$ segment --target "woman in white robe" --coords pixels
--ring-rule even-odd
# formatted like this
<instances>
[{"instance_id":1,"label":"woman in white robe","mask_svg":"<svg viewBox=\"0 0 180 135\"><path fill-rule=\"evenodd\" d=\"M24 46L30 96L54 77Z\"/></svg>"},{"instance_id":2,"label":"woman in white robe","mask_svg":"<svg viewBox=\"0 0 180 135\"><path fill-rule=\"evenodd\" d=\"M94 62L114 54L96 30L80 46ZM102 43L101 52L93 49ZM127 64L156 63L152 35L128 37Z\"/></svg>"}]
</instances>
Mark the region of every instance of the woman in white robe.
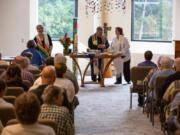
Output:
<instances>
[{"instance_id":1,"label":"woman in white robe","mask_svg":"<svg viewBox=\"0 0 180 135\"><path fill-rule=\"evenodd\" d=\"M114 60L114 65L116 73L116 80L115 84L121 84L122 82L122 73L124 72L123 68L125 67L123 66L125 61L130 60L130 55L129 48L130 48L128 40L124 36L122 28L118 27L117 26L115 30L116 38L115 36L112 40L111 47L112 52L115 53L121 52L123 57L119 57Z\"/></svg>"}]
</instances>

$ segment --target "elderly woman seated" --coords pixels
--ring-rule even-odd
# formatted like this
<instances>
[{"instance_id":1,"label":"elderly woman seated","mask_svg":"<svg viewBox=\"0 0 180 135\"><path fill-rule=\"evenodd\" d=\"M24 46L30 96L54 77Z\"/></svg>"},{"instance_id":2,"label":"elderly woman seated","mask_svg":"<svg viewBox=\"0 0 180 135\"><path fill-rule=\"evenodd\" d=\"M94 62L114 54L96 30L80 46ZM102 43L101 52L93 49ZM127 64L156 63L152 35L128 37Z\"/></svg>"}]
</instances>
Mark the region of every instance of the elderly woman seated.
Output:
<instances>
[{"instance_id":1,"label":"elderly woman seated","mask_svg":"<svg viewBox=\"0 0 180 135\"><path fill-rule=\"evenodd\" d=\"M17 124L5 127L3 130L1 135L38 135L55 135L55 133L53 129L47 126L42 125L37 123L37 121L40 111L40 104L37 98L34 94L29 92L30 93L24 93L17 98L15 104L15 110L17 118L19 122L19 124Z\"/></svg>"}]
</instances>

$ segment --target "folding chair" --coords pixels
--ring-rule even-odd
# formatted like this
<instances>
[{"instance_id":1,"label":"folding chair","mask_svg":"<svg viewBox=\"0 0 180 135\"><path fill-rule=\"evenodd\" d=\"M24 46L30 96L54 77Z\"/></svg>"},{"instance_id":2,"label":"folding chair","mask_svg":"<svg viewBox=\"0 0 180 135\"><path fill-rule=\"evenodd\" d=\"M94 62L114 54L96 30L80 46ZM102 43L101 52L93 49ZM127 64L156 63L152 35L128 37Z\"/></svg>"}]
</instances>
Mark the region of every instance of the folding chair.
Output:
<instances>
[{"instance_id":1,"label":"folding chair","mask_svg":"<svg viewBox=\"0 0 180 135\"><path fill-rule=\"evenodd\" d=\"M144 79L152 68L153 67L137 67L139 66L131 68L131 79L133 84L131 85L130 90L130 109L132 109L132 94L135 93L142 93L144 95L143 85L143 81Z\"/></svg>"},{"instance_id":2,"label":"folding chair","mask_svg":"<svg viewBox=\"0 0 180 135\"><path fill-rule=\"evenodd\" d=\"M14 109L9 107L0 107L0 119L4 127L5 125L6 127L6 123L10 120L16 118L15 115Z\"/></svg>"},{"instance_id":3,"label":"folding chair","mask_svg":"<svg viewBox=\"0 0 180 135\"><path fill-rule=\"evenodd\" d=\"M155 87L153 91L152 92L151 108L151 109L150 113L151 111L151 119L153 127L154 125L154 114L155 114L154 110L156 107L156 109L159 114L160 110L159 112L159 105L158 107L157 103L159 100L160 99L159 94L160 91L159 90L162 86L162 85L166 79L168 77L166 76L160 76L156 78L155 83ZM155 97L154 93L155 91L156 97L157 98L153 98Z\"/></svg>"}]
</instances>

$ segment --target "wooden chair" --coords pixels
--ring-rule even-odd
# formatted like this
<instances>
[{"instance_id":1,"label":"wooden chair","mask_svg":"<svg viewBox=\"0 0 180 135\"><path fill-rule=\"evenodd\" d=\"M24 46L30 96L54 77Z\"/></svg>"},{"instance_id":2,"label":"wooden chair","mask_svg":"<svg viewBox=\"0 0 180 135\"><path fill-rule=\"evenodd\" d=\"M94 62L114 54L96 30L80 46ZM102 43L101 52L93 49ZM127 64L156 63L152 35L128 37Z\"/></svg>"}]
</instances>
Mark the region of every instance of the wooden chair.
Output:
<instances>
[{"instance_id":1,"label":"wooden chair","mask_svg":"<svg viewBox=\"0 0 180 135\"><path fill-rule=\"evenodd\" d=\"M5 94L3 95L8 96L13 96L17 97L24 92L24 89L21 87L7 87L5 91Z\"/></svg>"},{"instance_id":2,"label":"wooden chair","mask_svg":"<svg viewBox=\"0 0 180 135\"><path fill-rule=\"evenodd\" d=\"M57 123L56 125L55 121L47 119L39 119L38 122L39 123L50 127L54 129L55 133L57 133ZM12 119L8 121L7 124L8 125L18 124L19 123L17 119Z\"/></svg>"},{"instance_id":3,"label":"wooden chair","mask_svg":"<svg viewBox=\"0 0 180 135\"><path fill-rule=\"evenodd\" d=\"M5 125L6 127L6 123L10 120L16 118L15 113L13 108L7 107L0 107L0 119L4 127Z\"/></svg>"},{"instance_id":4,"label":"wooden chair","mask_svg":"<svg viewBox=\"0 0 180 135\"><path fill-rule=\"evenodd\" d=\"M15 96L3 96L3 98L5 101L14 105L16 98Z\"/></svg>"},{"instance_id":5,"label":"wooden chair","mask_svg":"<svg viewBox=\"0 0 180 135\"><path fill-rule=\"evenodd\" d=\"M144 95L143 85L143 81L144 79L152 68L153 67L140 67L136 66L136 67L131 68L131 79L133 84L131 85L130 90L130 109L132 109L132 93L142 93Z\"/></svg>"}]
</instances>

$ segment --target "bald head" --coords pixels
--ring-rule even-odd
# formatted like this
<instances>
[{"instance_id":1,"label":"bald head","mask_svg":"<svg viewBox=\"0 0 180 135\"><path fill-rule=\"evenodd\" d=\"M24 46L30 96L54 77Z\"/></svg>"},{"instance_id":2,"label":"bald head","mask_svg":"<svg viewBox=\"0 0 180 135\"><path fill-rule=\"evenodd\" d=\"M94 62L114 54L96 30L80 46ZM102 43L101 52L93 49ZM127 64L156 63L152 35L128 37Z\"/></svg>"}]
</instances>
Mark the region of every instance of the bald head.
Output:
<instances>
[{"instance_id":1,"label":"bald head","mask_svg":"<svg viewBox=\"0 0 180 135\"><path fill-rule=\"evenodd\" d=\"M173 64L173 60L169 57L167 56L162 56L160 60L160 64L162 69L168 69L172 68Z\"/></svg>"},{"instance_id":2,"label":"bald head","mask_svg":"<svg viewBox=\"0 0 180 135\"><path fill-rule=\"evenodd\" d=\"M176 71L180 72L180 57L178 58L176 58L175 61L175 65Z\"/></svg>"},{"instance_id":3,"label":"bald head","mask_svg":"<svg viewBox=\"0 0 180 135\"><path fill-rule=\"evenodd\" d=\"M55 69L53 66L48 66L44 67L41 73L42 83L43 84L53 84L56 78L56 74Z\"/></svg>"}]
</instances>

